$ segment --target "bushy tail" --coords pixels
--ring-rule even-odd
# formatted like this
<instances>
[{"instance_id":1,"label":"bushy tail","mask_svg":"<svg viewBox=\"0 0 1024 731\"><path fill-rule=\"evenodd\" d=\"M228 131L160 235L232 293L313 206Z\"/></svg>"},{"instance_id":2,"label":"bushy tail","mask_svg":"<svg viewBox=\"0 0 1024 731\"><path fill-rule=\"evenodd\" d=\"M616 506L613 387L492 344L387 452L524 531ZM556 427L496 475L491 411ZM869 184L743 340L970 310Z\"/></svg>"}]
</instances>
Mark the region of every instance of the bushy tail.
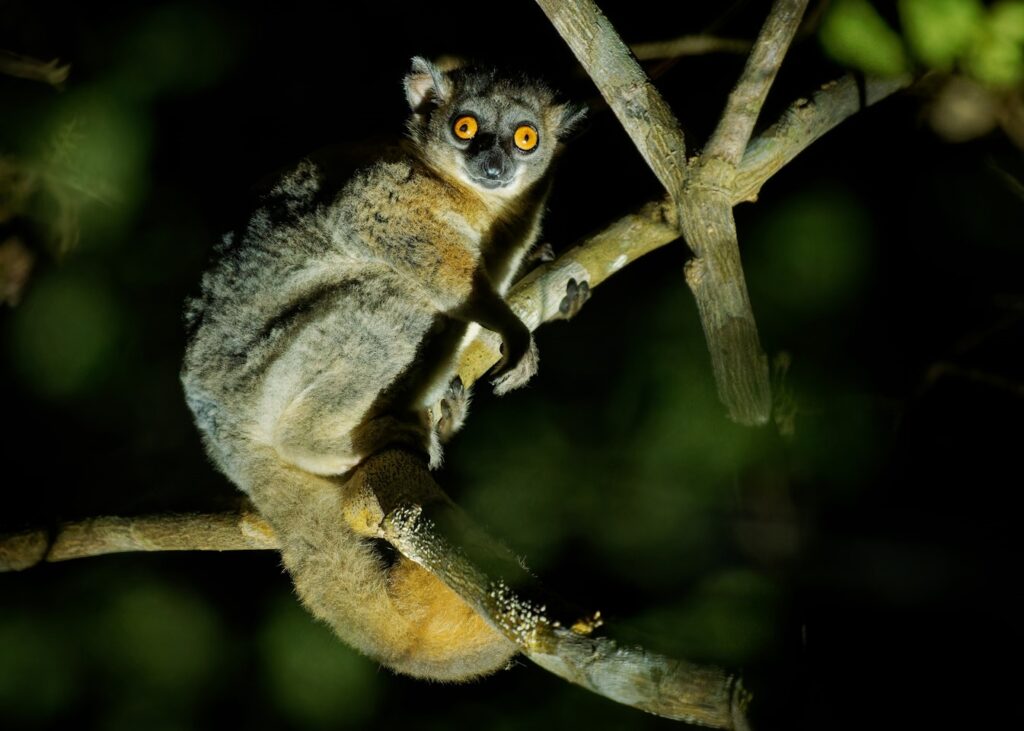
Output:
<instances>
[{"instance_id":1,"label":"bushy tail","mask_svg":"<svg viewBox=\"0 0 1024 731\"><path fill-rule=\"evenodd\" d=\"M282 558L303 603L315 616L328 623L345 642L396 671L413 676L448 681L467 680L505 667L517 647L484 621L468 604L430 573L402 556L389 561L371 540L358 534L350 522L357 499L352 481L314 475L282 461L272 450L249 462L243 487L280 539ZM428 471L424 462L412 454L397 451L388 455L389 472L396 479L420 479Z\"/></svg>"}]
</instances>

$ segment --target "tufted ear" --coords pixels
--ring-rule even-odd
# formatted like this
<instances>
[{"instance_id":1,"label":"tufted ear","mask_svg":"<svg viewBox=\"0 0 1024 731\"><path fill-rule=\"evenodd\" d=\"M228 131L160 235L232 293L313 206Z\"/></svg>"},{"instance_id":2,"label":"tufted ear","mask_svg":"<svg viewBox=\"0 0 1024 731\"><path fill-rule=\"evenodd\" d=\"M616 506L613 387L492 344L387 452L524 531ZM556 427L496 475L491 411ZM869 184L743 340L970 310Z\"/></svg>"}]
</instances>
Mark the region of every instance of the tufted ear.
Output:
<instances>
[{"instance_id":1,"label":"tufted ear","mask_svg":"<svg viewBox=\"0 0 1024 731\"><path fill-rule=\"evenodd\" d=\"M558 137L563 140L568 138L586 118L588 110L585 104L574 102L566 102L560 106L561 113L558 124Z\"/></svg>"},{"instance_id":2,"label":"tufted ear","mask_svg":"<svg viewBox=\"0 0 1024 731\"><path fill-rule=\"evenodd\" d=\"M404 79L404 86L407 100L413 112L422 113L428 104L444 102L451 93L451 84L445 73L434 64L422 57L417 56L412 59L411 69Z\"/></svg>"}]
</instances>

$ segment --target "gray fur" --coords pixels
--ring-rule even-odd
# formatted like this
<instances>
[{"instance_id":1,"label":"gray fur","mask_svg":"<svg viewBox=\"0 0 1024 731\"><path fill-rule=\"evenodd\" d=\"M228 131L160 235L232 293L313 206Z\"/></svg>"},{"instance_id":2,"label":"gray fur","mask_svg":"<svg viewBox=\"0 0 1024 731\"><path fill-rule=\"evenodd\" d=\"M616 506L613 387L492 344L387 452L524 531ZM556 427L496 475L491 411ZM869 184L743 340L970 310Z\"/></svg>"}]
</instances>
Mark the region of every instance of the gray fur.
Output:
<instances>
[{"instance_id":1,"label":"gray fur","mask_svg":"<svg viewBox=\"0 0 1024 731\"><path fill-rule=\"evenodd\" d=\"M430 583L405 565L386 568L342 517L347 473L365 457L394 446L420 453L423 459L401 462L409 480L426 462L439 463L438 419L448 410L443 432L453 431L450 384L458 355L472 322L498 331L505 344L506 360L498 367L497 392L522 386L536 370L536 350L529 333L502 298L537 235L547 187L545 177L562 135L579 118L577 108L559 104L545 86L486 70L460 69L444 72L423 59L415 59L405 89L413 109L409 143L356 174L336 193L326 183L327 173L307 159L276 183L243 229L224 239L214 265L203 277L200 295L186 305L186 323L190 334L182 375L187 400L214 463L245 492L282 537L284 560L305 603L348 642L399 671L427 677L461 679L502 667L515 647L452 603L450 610L466 628L462 649L443 631L433 645L423 636L429 621L394 597L421 596L420 588L398 587L398 572ZM508 185L498 191L478 187L466 173L471 150L450 132L451 115L468 111L478 116L482 135L506 152L514 170ZM512 126L525 120L537 127L540 143L528 156L508 147Z\"/></svg>"}]
</instances>

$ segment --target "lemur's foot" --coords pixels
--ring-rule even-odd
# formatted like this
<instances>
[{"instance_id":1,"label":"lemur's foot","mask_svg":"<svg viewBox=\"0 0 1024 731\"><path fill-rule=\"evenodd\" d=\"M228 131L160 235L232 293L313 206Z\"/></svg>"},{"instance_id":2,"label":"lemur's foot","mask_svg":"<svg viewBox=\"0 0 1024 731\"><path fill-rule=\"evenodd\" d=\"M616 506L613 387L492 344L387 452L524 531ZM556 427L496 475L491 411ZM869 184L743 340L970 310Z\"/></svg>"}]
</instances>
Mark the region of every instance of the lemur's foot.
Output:
<instances>
[{"instance_id":1,"label":"lemur's foot","mask_svg":"<svg viewBox=\"0 0 1024 731\"><path fill-rule=\"evenodd\" d=\"M566 291L566 295L559 304L559 310L562 317L567 320L572 318L579 312L583 305L590 297L590 288L588 282L584 281L579 283L573 278L567 282Z\"/></svg>"},{"instance_id":2,"label":"lemur's foot","mask_svg":"<svg viewBox=\"0 0 1024 731\"><path fill-rule=\"evenodd\" d=\"M502 395L526 384L538 370L539 360L539 354L534 340L531 334L528 348L516 365L507 370L502 371L503 366L499 363L499 375L491 381L494 387L494 394Z\"/></svg>"},{"instance_id":3,"label":"lemur's foot","mask_svg":"<svg viewBox=\"0 0 1024 731\"><path fill-rule=\"evenodd\" d=\"M555 260L556 256L555 252L550 243L544 243L536 248L529 256L529 261L537 264L549 262Z\"/></svg>"},{"instance_id":4,"label":"lemur's foot","mask_svg":"<svg viewBox=\"0 0 1024 731\"><path fill-rule=\"evenodd\" d=\"M461 378L457 374L452 380L440 402L440 417L437 423L438 436L442 442L446 442L451 436L461 428L467 415L470 401L470 392L465 387Z\"/></svg>"}]
</instances>

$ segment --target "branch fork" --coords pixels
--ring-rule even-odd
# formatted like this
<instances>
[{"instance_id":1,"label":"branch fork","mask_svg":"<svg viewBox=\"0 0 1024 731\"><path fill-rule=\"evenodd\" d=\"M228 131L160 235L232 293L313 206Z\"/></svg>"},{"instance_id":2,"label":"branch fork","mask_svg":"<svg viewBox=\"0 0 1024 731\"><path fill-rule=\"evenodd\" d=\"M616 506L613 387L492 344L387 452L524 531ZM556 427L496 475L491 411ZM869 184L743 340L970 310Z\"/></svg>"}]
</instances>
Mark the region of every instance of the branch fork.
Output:
<instances>
[{"instance_id":1,"label":"branch fork","mask_svg":"<svg viewBox=\"0 0 1024 731\"><path fill-rule=\"evenodd\" d=\"M732 209L738 168L765 99L806 8L808 0L776 0L752 50L740 80L731 93L719 123L703 153L688 162L684 138L679 123L593 0L536 0L603 95L675 205L677 227L696 256L685 268L687 284L693 292L709 349L718 392L730 418L745 425L767 424L772 409L767 359L761 347L741 265Z\"/></svg>"}]
</instances>

